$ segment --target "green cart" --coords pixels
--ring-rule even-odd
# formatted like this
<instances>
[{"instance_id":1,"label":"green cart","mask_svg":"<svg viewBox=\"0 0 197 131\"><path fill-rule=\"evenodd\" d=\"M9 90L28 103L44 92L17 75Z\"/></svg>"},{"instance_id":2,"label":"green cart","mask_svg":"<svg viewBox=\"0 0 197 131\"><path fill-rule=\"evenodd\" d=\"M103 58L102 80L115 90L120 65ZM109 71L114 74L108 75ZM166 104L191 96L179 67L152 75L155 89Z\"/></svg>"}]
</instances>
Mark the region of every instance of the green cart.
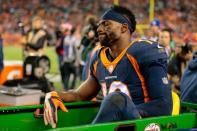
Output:
<instances>
[{"instance_id":1,"label":"green cart","mask_svg":"<svg viewBox=\"0 0 197 131\"><path fill-rule=\"evenodd\" d=\"M67 114L58 109L58 121L56 129L52 129L51 126L45 126L44 123L42 114L38 115L35 115L34 112L37 109L43 109L43 105L27 106L3 107L0 108L0 131L34 131L44 130L67 131L120 131L133 130L138 131L142 131L152 126L158 126L162 131L169 130L173 130L188 129L197 128L197 118L196 116L197 104L185 103L181 103L181 114L174 116L169 116L155 117L143 119L135 120L130 120L118 122L111 122L102 124L98 124L92 125L91 122L96 115L99 109L100 103L92 102L77 102L73 103L65 103L65 104L69 111Z\"/></svg>"}]
</instances>

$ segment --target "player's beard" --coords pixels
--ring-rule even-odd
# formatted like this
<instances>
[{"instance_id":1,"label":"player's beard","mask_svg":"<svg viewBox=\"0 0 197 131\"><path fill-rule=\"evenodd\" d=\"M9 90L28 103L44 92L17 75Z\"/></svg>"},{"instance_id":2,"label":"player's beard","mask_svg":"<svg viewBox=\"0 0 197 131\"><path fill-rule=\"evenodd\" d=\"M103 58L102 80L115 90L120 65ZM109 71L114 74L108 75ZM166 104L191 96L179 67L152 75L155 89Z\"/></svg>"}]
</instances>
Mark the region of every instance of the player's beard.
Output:
<instances>
[{"instance_id":1,"label":"player's beard","mask_svg":"<svg viewBox=\"0 0 197 131\"><path fill-rule=\"evenodd\" d=\"M99 36L99 40L101 44L101 46L109 47L113 45L111 44L116 40L117 40L116 34L112 32L109 32L102 34L104 36L100 37Z\"/></svg>"}]
</instances>

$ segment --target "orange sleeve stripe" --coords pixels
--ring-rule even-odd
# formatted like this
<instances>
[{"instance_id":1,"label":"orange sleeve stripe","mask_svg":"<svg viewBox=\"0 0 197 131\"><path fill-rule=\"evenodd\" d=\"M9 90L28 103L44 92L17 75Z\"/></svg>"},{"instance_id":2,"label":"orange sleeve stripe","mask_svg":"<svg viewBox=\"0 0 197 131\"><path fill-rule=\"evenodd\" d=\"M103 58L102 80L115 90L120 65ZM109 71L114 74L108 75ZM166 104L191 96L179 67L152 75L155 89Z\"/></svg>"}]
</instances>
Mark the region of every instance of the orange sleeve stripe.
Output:
<instances>
[{"instance_id":1,"label":"orange sleeve stripe","mask_svg":"<svg viewBox=\"0 0 197 131\"><path fill-rule=\"evenodd\" d=\"M127 56L129 60L133 66L141 82L142 87L144 96L144 101L146 102L150 101L150 99L148 93L147 87L145 83L145 80L143 76L140 71L139 66L135 58L132 56L128 54L127 55Z\"/></svg>"}]
</instances>

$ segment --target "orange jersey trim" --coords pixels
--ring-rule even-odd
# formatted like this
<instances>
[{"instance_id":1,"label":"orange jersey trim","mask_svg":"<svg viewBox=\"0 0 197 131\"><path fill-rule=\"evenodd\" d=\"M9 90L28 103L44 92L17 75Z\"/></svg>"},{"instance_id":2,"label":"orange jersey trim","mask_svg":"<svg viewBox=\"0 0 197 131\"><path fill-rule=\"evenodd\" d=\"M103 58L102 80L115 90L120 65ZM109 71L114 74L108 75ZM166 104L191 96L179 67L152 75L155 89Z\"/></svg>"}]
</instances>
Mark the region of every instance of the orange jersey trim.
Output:
<instances>
[{"instance_id":1,"label":"orange jersey trim","mask_svg":"<svg viewBox=\"0 0 197 131\"><path fill-rule=\"evenodd\" d=\"M146 102L150 101L149 95L148 92L147 87L145 83L145 80L143 76L140 71L139 66L135 58L129 54L127 54L127 56L129 60L133 66L141 82L142 87L144 96L144 101Z\"/></svg>"},{"instance_id":2,"label":"orange jersey trim","mask_svg":"<svg viewBox=\"0 0 197 131\"><path fill-rule=\"evenodd\" d=\"M93 65L93 73L96 78L96 74L98 62L97 60ZM90 74L90 73L89 72L89 74Z\"/></svg>"},{"instance_id":3,"label":"orange jersey trim","mask_svg":"<svg viewBox=\"0 0 197 131\"><path fill-rule=\"evenodd\" d=\"M116 67L116 66L118 63L120 61L127 51L127 50L135 41L131 42L117 57L111 62L109 61L106 55L106 50L109 48L103 48L105 49L101 50L100 57L101 60L106 69L111 73L113 72L113 71Z\"/></svg>"}]
</instances>

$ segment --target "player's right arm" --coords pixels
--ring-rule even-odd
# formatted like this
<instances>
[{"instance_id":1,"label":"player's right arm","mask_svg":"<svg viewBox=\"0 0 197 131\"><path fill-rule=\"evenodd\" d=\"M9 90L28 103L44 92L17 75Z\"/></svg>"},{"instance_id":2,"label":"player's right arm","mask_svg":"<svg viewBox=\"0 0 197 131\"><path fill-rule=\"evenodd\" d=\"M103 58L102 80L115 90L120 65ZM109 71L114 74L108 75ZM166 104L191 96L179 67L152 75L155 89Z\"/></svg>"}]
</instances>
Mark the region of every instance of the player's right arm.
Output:
<instances>
[{"instance_id":1,"label":"player's right arm","mask_svg":"<svg viewBox=\"0 0 197 131\"><path fill-rule=\"evenodd\" d=\"M59 106L63 112L68 112L67 108L64 106L63 101L68 102L81 101L86 100L90 100L96 96L96 95L99 91L99 86L95 78L94 78L90 76L78 89L70 91L59 93L55 92L55 91L47 93L45 97L44 108L44 119L45 125L51 124L50 125L54 128L56 128L56 124L58 120L57 110Z\"/></svg>"},{"instance_id":2,"label":"player's right arm","mask_svg":"<svg viewBox=\"0 0 197 131\"><path fill-rule=\"evenodd\" d=\"M99 85L97 81L92 76L88 76L90 77L84 82L83 82L79 88L75 90L73 90L66 92L62 92L58 93L61 99L66 102L70 102L79 101L90 100L96 96L98 94L99 90Z\"/></svg>"},{"instance_id":3,"label":"player's right arm","mask_svg":"<svg viewBox=\"0 0 197 131\"><path fill-rule=\"evenodd\" d=\"M78 89L72 90L65 92L60 92L58 93L54 91L52 92L47 93L45 97L44 108L44 119L45 125L52 124L50 125L54 128L56 128L56 124L58 119L57 116L57 109L59 106L62 110L62 111L66 112L68 111L64 105L62 101L67 102L82 101L86 100L90 100L95 97L98 93L100 89L100 86L98 82L94 73L92 72L95 72L94 66L94 62L96 59L96 57L94 58L91 64L90 71L91 72L87 80L81 84L81 85Z\"/></svg>"}]
</instances>

